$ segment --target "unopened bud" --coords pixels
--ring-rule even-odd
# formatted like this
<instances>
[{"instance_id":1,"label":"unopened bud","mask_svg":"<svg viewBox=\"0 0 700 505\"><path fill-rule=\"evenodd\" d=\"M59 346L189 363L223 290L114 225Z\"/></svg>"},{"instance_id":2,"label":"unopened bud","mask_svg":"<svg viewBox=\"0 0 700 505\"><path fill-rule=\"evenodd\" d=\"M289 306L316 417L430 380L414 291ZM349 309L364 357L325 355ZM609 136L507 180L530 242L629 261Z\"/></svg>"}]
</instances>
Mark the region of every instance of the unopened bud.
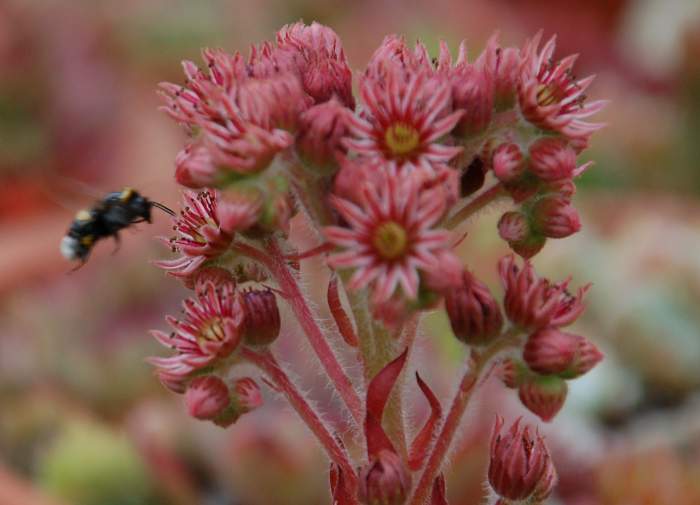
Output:
<instances>
[{"instance_id":1,"label":"unopened bud","mask_svg":"<svg viewBox=\"0 0 700 505\"><path fill-rule=\"evenodd\" d=\"M548 327L539 330L529 336L523 351L523 358L532 371L545 375L560 374L566 370L572 365L580 337L573 334L564 332L554 327Z\"/></svg>"},{"instance_id":2,"label":"unopened bud","mask_svg":"<svg viewBox=\"0 0 700 505\"><path fill-rule=\"evenodd\" d=\"M411 483L410 474L398 455L392 451L383 448L378 454L361 472L359 486L359 499L365 505L403 505L410 490Z\"/></svg>"},{"instance_id":3,"label":"unopened bud","mask_svg":"<svg viewBox=\"0 0 700 505\"><path fill-rule=\"evenodd\" d=\"M194 290L197 296L204 296L206 292L208 284L213 284L217 289L226 284L231 284L235 286L235 280L230 272L223 268L211 266L201 267L195 271L193 275L183 278L185 285L189 288Z\"/></svg>"},{"instance_id":4,"label":"unopened bud","mask_svg":"<svg viewBox=\"0 0 700 505\"><path fill-rule=\"evenodd\" d=\"M232 401L236 404L238 411L242 414L247 413L260 407L263 403L262 395L259 387L254 379L246 377L236 380L233 386L233 392Z\"/></svg>"},{"instance_id":5,"label":"unopened bud","mask_svg":"<svg viewBox=\"0 0 700 505\"><path fill-rule=\"evenodd\" d=\"M546 422L551 421L564 405L568 391L568 387L566 381L558 376L548 376L532 375L520 384L518 389L519 397L522 403L526 408Z\"/></svg>"},{"instance_id":6,"label":"unopened bud","mask_svg":"<svg viewBox=\"0 0 700 505\"><path fill-rule=\"evenodd\" d=\"M296 140L296 147L302 159L311 165L320 169L336 166L336 154L345 150L341 144L342 138L349 134L344 115L350 111L344 107L334 98L329 101L312 107L302 114L300 120L300 125Z\"/></svg>"},{"instance_id":7,"label":"unopened bud","mask_svg":"<svg viewBox=\"0 0 700 505\"><path fill-rule=\"evenodd\" d=\"M545 236L533 232L527 218L523 213L516 211L512 211L504 213L498 224L498 229L500 237L507 241L512 250L524 258L528 259L535 255L544 247L546 240Z\"/></svg>"},{"instance_id":8,"label":"unopened bud","mask_svg":"<svg viewBox=\"0 0 700 505\"><path fill-rule=\"evenodd\" d=\"M234 423L243 415L259 407L263 404L262 394L258 385L252 378L243 378L235 381L231 389L230 394L229 401L226 408L219 412L217 416L212 419L215 424L222 427L227 427Z\"/></svg>"},{"instance_id":9,"label":"unopened bud","mask_svg":"<svg viewBox=\"0 0 700 505\"><path fill-rule=\"evenodd\" d=\"M495 75L494 96L494 103L496 111L503 111L512 108L515 103L516 97L516 90L521 64L520 50L514 48L498 49Z\"/></svg>"},{"instance_id":10,"label":"unopened bud","mask_svg":"<svg viewBox=\"0 0 700 505\"><path fill-rule=\"evenodd\" d=\"M202 145L198 144L188 144L184 149L179 152L175 160L175 177L177 182L182 185L189 188L197 189L209 186L214 186L219 176L217 167L213 161L209 150Z\"/></svg>"},{"instance_id":11,"label":"unopened bud","mask_svg":"<svg viewBox=\"0 0 700 505\"><path fill-rule=\"evenodd\" d=\"M526 365L522 362L513 358L506 358L501 364L498 370L498 376L506 387L510 389L515 389L527 378L530 373L528 370Z\"/></svg>"},{"instance_id":12,"label":"unopened bud","mask_svg":"<svg viewBox=\"0 0 700 505\"><path fill-rule=\"evenodd\" d=\"M493 114L493 78L487 69L473 65L464 68L460 74L456 75L453 81L453 105L456 110L463 110L463 115L455 128L455 133L460 136L467 137L481 133L489 124Z\"/></svg>"},{"instance_id":13,"label":"unopened bud","mask_svg":"<svg viewBox=\"0 0 700 505\"><path fill-rule=\"evenodd\" d=\"M559 195L551 195L540 199L534 206L532 210L532 221L533 227L544 236L552 238L565 238L577 232L581 229L580 219L578 213L566 197Z\"/></svg>"},{"instance_id":14,"label":"unopened bud","mask_svg":"<svg viewBox=\"0 0 700 505\"><path fill-rule=\"evenodd\" d=\"M577 336L576 349L572 362L566 370L558 375L566 379L573 379L581 376L585 374L597 365L603 358L602 352L592 343L582 336Z\"/></svg>"},{"instance_id":15,"label":"unopened bud","mask_svg":"<svg viewBox=\"0 0 700 505\"><path fill-rule=\"evenodd\" d=\"M445 305L452 329L456 337L467 345L483 345L488 343L499 334L503 323L503 318L498 304L487 287L470 273L464 270L461 285L448 291L445 297Z\"/></svg>"},{"instance_id":16,"label":"unopened bud","mask_svg":"<svg viewBox=\"0 0 700 505\"><path fill-rule=\"evenodd\" d=\"M256 191L246 191L230 190L218 192L217 197L216 217L222 229L228 233L232 233L246 230L256 224L261 213L262 201L262 196Z\"/></svg>"},{"instance_id":17,"label":"unopened bud","mask_svg":"<svg viewBox=\"0 0 700 505\"><path fill-rule=\"evenodd\" d=\"M553 181L570 178L572 177L576 168L576 153L572 147L563 139L554 137L545 137L538 140L531 145L529 149L530 157L530 171L540 178L546 181Z\"/></svg>"},{"instance_id":18,"label":"unopened bud","mask_svg":"<svg viewBox=\"0 0 700 505\"><path fill-rule=\"evenodd\" d=\"M502 182L511 182L516 180L521 177L525 170L525 164L521 150L515 143L504 143L497 147L493 154L492 163L495 176Z\"/></svg>"},{"instance_id":19,"label":"unopened bud","mask_svg":"<svg viewBox=\"0 0 700 505\"><path fill-rule=\"evenodd\" d=\"M220 378L213 376L196 377L189 385L185 393L185 401L189 414L193 417L203 420L210 420L215 418L225 410L229 404L229 389Z\"/></svg>"},{"instance_id":20,"label":"unopened bud","mask_svg":"<svg viewBox=\"0 0 700 505\"><path fill-rule=\"evenodd\" d=\"M243 302L245 315L244 324L244 340L246 344L256 346L263 346L271 344L279 335L281 323L280 315L275 294L270 290L255 290L251 289L243 293Z\"/></svg>"},{"instance_id":21,"label":"unopened bud","mask_svg":"<svg viewBox=\"0 0 700 505\"><path fill-rule=\"evenodd\" d=\"M519 418L505 434L501 432L504 422L502 417L498 416L495 424L490 447L490 459L488 471L488 479L492 488L499 496L508 500L525 500L536 497L544 499L548 496L556 481L556 473L544 440L536 431L533 435L531 426L521 426Z\"/></svg>"}]
</instances>

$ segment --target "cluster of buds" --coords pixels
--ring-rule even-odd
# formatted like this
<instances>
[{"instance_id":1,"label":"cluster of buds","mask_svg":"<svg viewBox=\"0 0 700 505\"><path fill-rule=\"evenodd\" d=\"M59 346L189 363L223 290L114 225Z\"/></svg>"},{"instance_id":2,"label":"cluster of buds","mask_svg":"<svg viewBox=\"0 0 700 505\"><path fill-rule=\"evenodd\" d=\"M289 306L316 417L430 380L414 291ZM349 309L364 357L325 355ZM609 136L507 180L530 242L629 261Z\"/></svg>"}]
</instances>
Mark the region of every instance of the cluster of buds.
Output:
<instances>
[{"instance_id":1,"label":"cluster of buds","mask_svg":"<svg viewBox=\"0 0 700 505\"><path fill-rule=\"evenodd\" d=\"M504 307L508 318L514 326L529 334L522 352L522 360L509 359L503 367L503 379L507 386L516 389L523 404L544 421L550 421L564 405L568 390L566 380L577 378L591 370L603 358L602 354L595 345L584 337L565 332L560 329L574 322L584 310L583 298L589 286L581 287L575 296L567 290L569 281L555 283L537 276L531 264L526 261L522 267L518 267L514 258L510 256L501 260L499 264L501 278L505 288Z\"/></svg>"},{"instance_id":2,"label":"cluster of buds","mask_svg":"<svg viewBox=\"0 0 700 505\"><path fill-rule=\"evenodd\" d=\"M194 292L184 303L184 319L167 318L174 331L153 333L175 356L151 359L164 386L184 396L191 416L226 426L262 403L261 391L253 377L232 378L239 363L253 364L261 371L265 385L285 396L331 457L331 490L336 505L394 505L447 504L442 466L478 375L500 351L521 351L522 359L505 361L505 384L517 389L525 407L549 421L563 404L567 381L588 372L602 357L587 339L560 331L582 314L584 289L572 297L564 284L537 278L529 262L518 268L512 256L499 264L506 293L502 305L453 251L459 240L453 231L492 199L509 194L515 208L502 215L497 230L516 253L528 259L542 249L547 238L564 238L580 230L580 219L572 204L574 181L590 164L577 165L576 159L600 125L584 120L602 108L604 101L587 103L583 92L593 79L576 80L571 72L575 57L553 60L554 38L540 48L540 34L520 48L500 46L495 36L476 59L470 62L463 42L454 61L445 42L433 59L422 42L410 47L399 35L386 37L359 76L357 100L353 95L353 77L339 37L327 26L297 23L281 28L275 39L251 47L248 57L219 50L203 50L204 68L184 61L185 85L161 84L165 112L184 127L190 139L175 159L175 180L185 188L181 212L173 220L174 237L164 239L176 257L156 263ZM449 417L443 421L441 403L416 373L418 387L430 405L430 416L409 444L404 425L406 402L389 400L402 392L403 373L420 314L444 304L455 336L471 348L471 365L463 379ZM504 436L497 421L488 479L502 500L543 500L551 491L556 475L541 437L517 424ZM347 424L331 427L321 418L276 360L271 347L281 330L278 298L288 306L349 414ZM337 331L319 326L319 316L302 288L300 260L322 254L331 270L327 302ZM306 252L299 252L289 234L290 220L303 218L322 243ZM337 336L358 358L365 381L356 386L329 341ZM351 462L345 448L359 428L365 429L366 458ZM494 185L480 191L490 178Z\"/></svg>"}]
</instances>

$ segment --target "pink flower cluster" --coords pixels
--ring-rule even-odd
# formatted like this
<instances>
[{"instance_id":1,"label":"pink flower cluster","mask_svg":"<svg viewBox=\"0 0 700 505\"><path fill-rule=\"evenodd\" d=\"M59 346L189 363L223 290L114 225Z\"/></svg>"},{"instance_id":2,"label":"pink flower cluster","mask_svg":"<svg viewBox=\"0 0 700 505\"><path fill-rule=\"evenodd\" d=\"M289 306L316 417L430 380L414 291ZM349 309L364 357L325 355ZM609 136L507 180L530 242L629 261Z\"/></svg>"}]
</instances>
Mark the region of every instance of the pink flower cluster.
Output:
<instances>
[{"instance_id":1,"label":"pink flower cluster","mask_svg":"<svg viewBox=\"0 0 700 505\"><path fill-rule=\"evenodd\" d=\"M588 372L603 356L589 340L560 330L581 316L586 288L571 296L567 282L555 283L538 277L528 260L543 248L547 239L565 238L581 229L581 219L572 204L576 180L590 165L576 162L600 124L587 122L606 102L587 102L584 92L593 78L575 79L571 70L576 57L554 59L554 37L542 46L539 33L521 48L500 46L495 36L477 58L470 62L463 42L454 60L445 42L433 58L421 42L411 48L401 36L387 36L357 78L358 98L353 97L353 76L338 35L325 25L297 23L281 28L275 39L251 47L248 55L205 49L203 67L184 61L185 85L161 84L165 112L185 128L189 140L175 160L175 180L184 187L182 210L174 219L174 236L165 240L177 257L156 263L195 292L184 304L184 319L167 318L173 333L153 332L156 339L176 352L172 357L151 359L163 384L184 396L191 415L226 426L262 403L261 392L253 378L232 379L229 373L241 363L255 364L272 390L285 396L328 453L331 462L331 489L336 504L447 504L442 466L471 394L488 364L498 360L505 384L516 389L524 406L548 422L564 404L567 381ZM387 401L396 383L402 382L421 313L444 306L456 337L470 348L469 364L447 417L443 417L441 403L418 375L416 383L431 407L431 416L411 442L406 437L404 403ZM501 435L502 419L496 425L488 475L493 490L504 500L542 500L551 493L556 477L544 440L516 422L508 433ZM275 359L273 346L282 325L277 300L286 302L348 414L349 433L327 424ZM498 263L505 291L502 305L453 251L460 240L455 230L495 198L509 198L511 207L498 222L498 233L525 262L520 268L512 255ZM327 301L336 329L323 328L300 282L300 260L323 254L331 271ZM305 220L321 242L309 251L299 251L289 235L291 219ZM343 365L330 341L336 338L358 357L363 376L361 385ZM352 462L346 449L358 427L365 431L366 459Z\"/></svg>"}]
</instances>

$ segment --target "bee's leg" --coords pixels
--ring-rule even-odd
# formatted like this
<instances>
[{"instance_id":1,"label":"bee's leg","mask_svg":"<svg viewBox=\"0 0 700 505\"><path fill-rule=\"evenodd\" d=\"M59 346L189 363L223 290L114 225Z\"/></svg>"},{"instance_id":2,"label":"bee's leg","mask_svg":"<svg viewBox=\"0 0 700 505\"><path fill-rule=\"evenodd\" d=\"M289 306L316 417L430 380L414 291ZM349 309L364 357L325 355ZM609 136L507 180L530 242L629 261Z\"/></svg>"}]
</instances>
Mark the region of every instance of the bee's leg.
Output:
<instances>
[{"instance_id":1,"label":"bee's leg","mask_svg":"<svg viewBox=\"0 0 700 505\"><path fill-rule=\"evenodd\" d=\"M121 244L120 237L117 231L112 235L113 236L115 243L115 247L111 254L114 255L120 250Z\"/></svg>"},{"instance_id":2,"label":"bee's leg","mask_svg":"<svg viewBox=\"0 0 700 505\"><path fill-rule=\"evenodd\" d=\"M80 259L80 262L72 269L68 272L66 273L71 274L75 272L84 266L87 262L87 257Z\"/></svg>"}]
</instances>

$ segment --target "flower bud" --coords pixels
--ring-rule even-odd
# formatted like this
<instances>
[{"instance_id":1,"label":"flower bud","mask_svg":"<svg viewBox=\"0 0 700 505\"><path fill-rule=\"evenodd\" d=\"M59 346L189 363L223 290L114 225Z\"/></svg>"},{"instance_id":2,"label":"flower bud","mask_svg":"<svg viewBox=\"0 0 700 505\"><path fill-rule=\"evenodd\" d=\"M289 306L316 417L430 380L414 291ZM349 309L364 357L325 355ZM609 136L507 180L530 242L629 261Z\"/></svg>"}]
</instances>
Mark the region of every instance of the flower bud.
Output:
<instances>
[{"instance_id":1,"label":"flower bud","mask_svg":"<svg viewBox=\"0 0 700 505\"><path fill-rule=\"evenodd\" d=\"M256 191L246 191L230 190L223 192L221 191L217 193L218 198L216 212L216 216L222 229L226 232L231 234L237 231L244 231L256 224L261 213L262 201L261 195Z\"/></svg>"},{"instance_id":2,"label":"flower bud","mask_svg":"<svg viewBox=\"0 0 700 505\"><path fill-rule=\"evenodd\" d=\"M578 347L579 336L561 331L554 327L548 327L539 330L530 335L524 347L523 358L532 371L545 375L561 374L571 366Z\"/></svg>"},{"instance_id":3,"label":"flower bud","mask_svg":"<svg viewBox=\"0 0 700 505\"><path fill-rule=\"evenodd\" d=\"M180 151L176 157L175 162L176 169L175 174L176 181L180 184L186 187L196 189L202 188L208 186L214 186L218 177L218 170L211 157L209 150L199 144L188 144L185 148Z\"/></svg>"},{"instance_id":4,"label":"flower bud","mask_svg":"<svg viewBox=\"0 0 700 505\"><path fill-rule=\"evenodd\" d=\"M522 153L519 147L513 143L503 143L497 147L493 154L492 163L495 176L502 182L511 182L517 180L524 172L526 167L524 162Z\"/></svg>"},{"instance_id":5,"label":"flower bud","mask_svg":"<svg viewBox=\"0 0 700 505\"><path fill-rule=\"evenodd\" d=\"M520 400L525 407L546 422L551 421L563 406L568 392L568 387L565 380L557 376L547 376L533 375L525 380L519 386L518 391Z\"/></svg>"},{"instance_id":6,"label":"flower bud","mask_svg":"<svg viewBox=\"0 0 700 505\"><path fill-rule=\"evenodd\" d=\"M235 280L229 271L223 268L211 266L198 268L192 276L183 278L185 285L189 288L194 290L197 296L205 296L208 284L212 283L216 289L226 284L231 284L235 286Z\"/></svg>"},{"instance_id":7,"label":"flower bud","mask_svg":"<svg viewBox=\"0 0 700 505\"><path fill-rule=\"evenodd\" d=\"M400 458L395 452L383 448L378 454L361 472L359 486L359 499L365 505L403 505L410 491L410 475Z\"/></svg>"},{"instance_id":8,"label":"flower bud","mask_svg":"<svg viewBox=\"0 0 700 505\"><path fill-rule=\"evenodd\" d=\"M260 407L263 403L262 395L259 387L254 379L246 377L236 380L233 386L233 391L232 400L235 404L240 414L247 413Z\"/></svg>"},{"instance_id":9,"label":"flower bud","mask_svg":"<svg viewBox=\"0 0 700 505\"><path fill-rule=\"evenodd\" d=\"M463 110L463 115L455 128L456 135L465 137L475 135L483 131L490 123L493 112L493 77L487 69L480 65L467 65L461 68L454 74L452 96L454 110Z\"/></svg>"},{"instance_id":10,"label":"flower bud","mask_svg":"<svg viewBox=\"0 0 700 505\"><path fill-rule=\"evenodd\" d=\"M296 140L296 147L302 159L313 166L321 169L336 166L336 153L346 151L341 144L342 137L346 137L349 131L345 122L345 114L350 111L344 107L334 98L329 101L312 107L302 114L300 120L300 125Z\"/></svg>"},{"instance_id":11,"label":"flower bud","mask_svg":"<svg viewBox=\"0 0 700 505\"><path fill-rule=\"evenodd\" d=\"M244 378L236 380L231 390L229 400L226 408L221 411L212 419L214 423L221 427L227 427L234 423L243 415L259 407L263 404L262 394L258 385L252 378Z\"/></svg>"},{"instance_id":12,"label":"flower bud","mask_svg":"<svg viewBox=\"0 0 700 505\"><path fill-rule=\"evenodd\" d=\"M255 290L251 289L243 293L243 301L245 317L244 324L244 340L246 344L256 346L263 346L271 344L278 336L280 331L281 321L275 294L270 290Z\"/></svg>"},{"instance_id":13,"label":"flower bud","mask_svg":"<svg viewBox=\"0 0 700 505\"><path fill-rule=\"evenodd\" d=\"M572 379L582 376L589 371L603 359L603 354L595 345L583 337L577 336L576 350L572 361L565 371L559 374L561 378Z\"/></svg>"},{"instance_id":14,"label":"flower bud","mask_svg":"<svg viewBox=\"0 0 700 505\"><path fill-rule=\"evenodd\" d=\"M461 285L448 291L445 297L445 305L452 329L456 337L467 345L484 345L499 334L503 321L499 306L487 287L466 270L462 273L462 281Z\"/></svg>"},{"instance_id":15,"label":"flower bud","mask_svg":"<svg viewBox=\"0 0 700 505\"><path fill-rule=\"evenodd\" d=\"M538 253L545 245L546 239L543 235L537 234L532 232L528 219L523 213L515 211L505 212L499 221L498 226L499 235L508 243L512 250L524 258L528 259Z\"/></svg>"},{"instance_id":16,"label":"flower bud","mask_svg":"<svg viewBox=\"0 0 700 505\"><path fill-rule=\"evenodd\" d=\"M516 100L516 91L521 63L520 50L510 47L497 50L497 58L495 75L494 94L494 106L497 111L503 111L513 107Z\"/></svg>"},{"instance_id":17,"label":"flower bud","mask_svg":"<svg viewBox=\"0 0 700 505\"><path fill-rule=\"evenodd\" d=\"M508 500L525 500L532 497L545 498L551 492L556 480L556 473L543 438L537 432L533 435L529 426L520 427L520 418L516 421L506 433L501 433L503 418L497 416L490 448L490 459L488 471L488 479L492 488L499 496Z\"/></svg>"},{"instance_id":18,"label":"flower bud","mask_svg":"<svg viewBox=\"0 0 700 505\"><path fill-rule=\"evenodd\" d=\"M201 420L210 420L215 418L225 410L229 404L229 390L225 383L218 377L211 375L196 378L190 383L185 393L185 401L188 411L191 416Z\"/></svg>"},{"instance_id":19,"label":"flower bud","mask_svg":"<svg viewBox=\"0 0 700 505\"><path fill-rule=\"evenodd\" d=\"M501 364L497 372L498 376L506 387L510 389L515 389L531 374L528 370L526 365L522 361L511 358L505 358Z\"/></svg>"},{"instance_id":20,"label":"flower bud","mask_svg":"<svg viewBox=\"0 0 700 505\"><path fill-rule=\"evenodd\" d=\"M576 168L576 154L572 147L563 139L554 137L545 137L538 140L531 145L529 149L530 157L530 163L529 168L536 176L546 181L553 181L570 178L572 177Z\"/></svg>"},{"instance_id":21,"label":"flower bud","mask_svg":"<svg viewBox=\"0 0 700 505\"><path fill-rule=\"evenodd\" d=\"M583 298L590 286L579 288L575 296L571 295L568 290L569 281L554 283L547 279L538 277L532 266L529 262L525 262L522 268L517 266L514 256L510 255L503 258L499 261L499 271L505 291L503 306L508 317L513 324L530 329L537 329L549 326L565 326L574 322L585 309Z\"/></svg>"},{"instance_id":22,"label":"flower bud","mask_svg":"<svg viewBox=\"0 0 700 505\"><path fill-rule=\"evenodd\" d=\"M565 238L577 232L581 229L580 219L578 213L575 208L571 206L567 198L561 195L551 195L540 199L534 206L531 213L533 228L545 236L552 238Z\"/></svg>"}]
</instances>

